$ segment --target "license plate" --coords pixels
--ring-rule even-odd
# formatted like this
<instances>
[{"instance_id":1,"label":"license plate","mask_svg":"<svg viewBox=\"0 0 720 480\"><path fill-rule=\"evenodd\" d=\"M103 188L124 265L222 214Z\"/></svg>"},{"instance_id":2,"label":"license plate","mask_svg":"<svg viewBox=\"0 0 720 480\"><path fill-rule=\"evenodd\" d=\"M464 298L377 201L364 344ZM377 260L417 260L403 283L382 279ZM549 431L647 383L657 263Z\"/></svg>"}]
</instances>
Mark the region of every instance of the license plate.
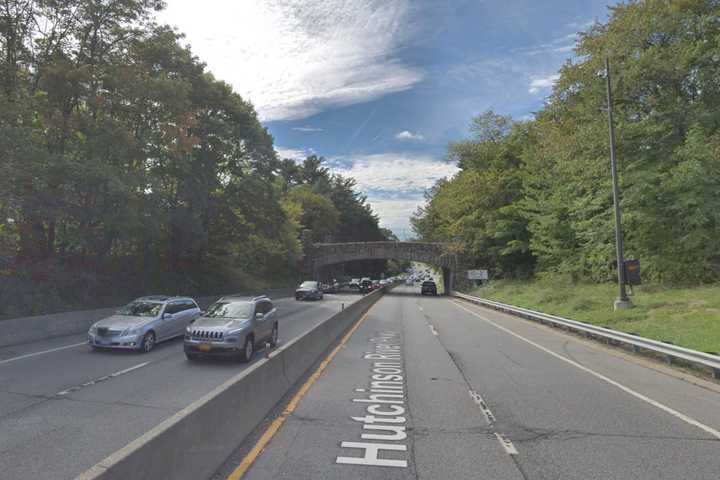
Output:
<instances>
[{"instance_id":1,"label":"license plate","mask_svg":"<svg viewBox=\"0 0 720 480\"><path fill-rule=\"evenodd\" d=\"M198 346L198 350L203 352L207 352L211 351L211 345L207 344L201 344Z\"/></svg>"}]
</instances>

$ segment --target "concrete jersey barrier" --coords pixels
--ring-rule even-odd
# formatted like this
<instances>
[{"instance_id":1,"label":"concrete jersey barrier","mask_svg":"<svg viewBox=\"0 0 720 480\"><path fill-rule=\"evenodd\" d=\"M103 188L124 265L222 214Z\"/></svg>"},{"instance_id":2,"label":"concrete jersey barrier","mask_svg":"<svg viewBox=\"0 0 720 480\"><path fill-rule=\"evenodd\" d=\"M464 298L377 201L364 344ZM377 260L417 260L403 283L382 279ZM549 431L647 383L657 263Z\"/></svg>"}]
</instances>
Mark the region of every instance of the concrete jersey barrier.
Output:
<instances>
[{"instance_id":1,"label":"concrete jersey barrier","mask_svg":"<svg viewBox=\"0 0 720 480\"><path fill-rule=\"evenodd\" d=\"M78 334L86 332L93 323L112 314L118 307L60 313L10 319L0 321L0 347L12 346L62 336ZM273 289L266 292L273 297L284 297L292 295L293 289ZM204 309L221 295L201 297L196 299L200 307Z\"/></svg>"},{"instance_id":2,"label":"concrete jersey barrier","mask_svg":"<svg viewBox=\"0 0 720 480\"><path fill-rule=\"evenodd\" d=\"M215 389L79 476L76 480L136 480L151 479L196 480L210 477L235 449L256 427L289 390L341 336L358 319L381 297L383 291L379 290L364 297L315 327L306 334L282 346Z\"/></svg>"}]
</instances>

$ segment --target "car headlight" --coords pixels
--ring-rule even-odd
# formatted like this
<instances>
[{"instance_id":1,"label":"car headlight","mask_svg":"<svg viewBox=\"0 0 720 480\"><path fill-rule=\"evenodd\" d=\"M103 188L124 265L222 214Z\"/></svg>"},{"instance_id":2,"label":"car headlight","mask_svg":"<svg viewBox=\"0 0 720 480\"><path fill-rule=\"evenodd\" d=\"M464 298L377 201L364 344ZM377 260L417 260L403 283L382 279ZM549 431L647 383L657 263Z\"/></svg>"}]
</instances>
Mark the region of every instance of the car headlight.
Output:
<instances>
[{"instance_id":1,"label":"car headlight","mask_svg":"<svg viewBox=\"0 0 720 480\"><path fill-rule=\"evenodd\" d=\"M141 333L142 331L142 327L139 327L135 328L129 328L125 330L122 334L122 336L135 335L137 335Z\"/></svg>"}]
</instances>

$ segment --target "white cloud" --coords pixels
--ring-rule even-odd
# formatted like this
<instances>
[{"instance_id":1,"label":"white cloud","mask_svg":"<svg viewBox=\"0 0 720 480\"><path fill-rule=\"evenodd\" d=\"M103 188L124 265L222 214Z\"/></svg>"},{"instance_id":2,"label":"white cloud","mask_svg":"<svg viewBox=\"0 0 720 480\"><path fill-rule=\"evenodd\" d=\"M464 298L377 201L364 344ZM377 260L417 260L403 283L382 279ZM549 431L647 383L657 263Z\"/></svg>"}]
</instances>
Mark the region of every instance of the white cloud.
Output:
<instances>
[{"instance_id":1,"label":"white cloud","mask_svg":"<svg viewBox=\"0 0 720 480\"><path fill-rule=\"evenodd\" d=\"M334 172L353 177L357 181L358 189L367 195L369 203L380 218L381 225L400 233L405 232L407 237L410 228L409 219L418 207L424 204L424 192L442 178L451 177L459 170L456 166L428 155L415 155L408 153L383 153L370 155L358 155L346 157L336 157L330 160L329 164L344 165L331 168Z\"/></svg>"},{"instance_id":2,"label":"white cloud","mask_svg":"<svg viewBox=\"0 0 720 480\"><path fill-rule=\"evenodd\" d=\"M368 202L381 219L380 226L391 229L401 238L411 236L410 216L418 209L417 208L425 203L423 195L416 195L401 199L390 199L379 197L371 196L368 197Z\"/></svg>"},{"instance_id":3,"label":"white cloud","mask_svg":"<svg viewBox=\"0 0 720 480\"><path fill-rule=\"evenodd\" d=\"M416 32L408 20L411 0L218 0L204 3L200 9L196 0L170 0L166 11L160 14L160 19L176 26L185 33L194 51L217 77L231 83L242 96L254 104L263 120L287 120L305 118L328 108L369 101L390 93L409 89L423 78L422 72L401 62L394 54Z\"/></svg>"},{"instance_id":4,"label":"white cloud","mask_svg":"<svg viewBox=\"0 0 720 480\"><path fill-rule=\"evenodd\" d=\"M315 154L315 150L311 148L299 149L284 148L282 147L276 146L275 149L280 159L291 159L297 162L301 162L305 160L307 156Z\"/></svg>"},{"instance_id":5,"label":"white cloud","mask_svg":"<svg viewBox=\"0 0 720 480\"><path fill-rule=\"evenodd\" d=\"M529 93L535 95L539 93L544 90L551 88L554 84L559 78L559 74L553 74L546 77L538 77L532 78L530 84Z\"/></svg>"},{"instance_id":6,"label":"white cloud","mask_svg":"<svg viewBox=\"0 0 720 480\"><path fill-rule=\"evenodd\" d=\"M456 165L442 161L428 155L416 155L408 153L381 153L383 154L359 155L347 157L337 157L331 160L336 162L340 160L350 166L334 168L337 172L354 178L357 182L359 189L365 192L372 191L380 191L395 195L421 192L431 187L440 179L454 175L458 170Z\"/></svg>"},{"instance_id":7,"label":"white cloud","mask_svg":"<svg viewBox=\"0 0 720 480\"><path fill-rule=\"evenodd\" d=\"M314 132L321 132L325 130L321 128L320 128L305 126L303 127L293 127L292 130L309 133Z\"/></svg>"},{"instance_id":8,"label":"white cloud","mask_svg":"<svg viewBox=\"0 0 720 480\"><path fill-rule=\"evenodd\" d=\"M407 130L395 134L395 138L399 140L418 141L424 141L425 137L419 133L413 133Z\"/></svg>"}]
</instances>

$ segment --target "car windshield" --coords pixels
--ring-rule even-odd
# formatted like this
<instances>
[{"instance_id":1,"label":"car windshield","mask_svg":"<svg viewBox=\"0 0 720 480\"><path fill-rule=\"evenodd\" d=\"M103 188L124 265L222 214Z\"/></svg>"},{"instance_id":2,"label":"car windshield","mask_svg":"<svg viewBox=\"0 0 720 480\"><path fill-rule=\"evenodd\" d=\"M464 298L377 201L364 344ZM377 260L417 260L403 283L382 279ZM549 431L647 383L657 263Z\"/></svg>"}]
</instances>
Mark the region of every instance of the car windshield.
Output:
<instances>
[{"instance_id":1,"label":"car windshield","mask_svg":"<svg viewBox=\"0 0 720 480\"><path fill-rule=\"evenodd\" d=\"M143 317L151 317L156 316L159 314L163 304L161 303L141 301L135 301L119 309L116 313L119 315Z\"/></svg>"},{"instance_id":2,"label":"car windshield","mask_svg":"<svg viewBox=\"0 0 720 480\"><path fill-rule=\"evenodd\" d=\"M317 282L311 281L305 281L307 282L303 282L300 286L300 288L317 288Z\"/></svg>"},{"instance_id":3,"label":"car windshield","mask_svg":"<svg viewBox=\"0 0 720 480\"><path fill-rule=\"evenodd\" d=\"M212 318L224 318L247 319L251 318L254 308L254 304L250 302L217 302L210 306L204 316Z\"/></svg>"}]
</instances>

